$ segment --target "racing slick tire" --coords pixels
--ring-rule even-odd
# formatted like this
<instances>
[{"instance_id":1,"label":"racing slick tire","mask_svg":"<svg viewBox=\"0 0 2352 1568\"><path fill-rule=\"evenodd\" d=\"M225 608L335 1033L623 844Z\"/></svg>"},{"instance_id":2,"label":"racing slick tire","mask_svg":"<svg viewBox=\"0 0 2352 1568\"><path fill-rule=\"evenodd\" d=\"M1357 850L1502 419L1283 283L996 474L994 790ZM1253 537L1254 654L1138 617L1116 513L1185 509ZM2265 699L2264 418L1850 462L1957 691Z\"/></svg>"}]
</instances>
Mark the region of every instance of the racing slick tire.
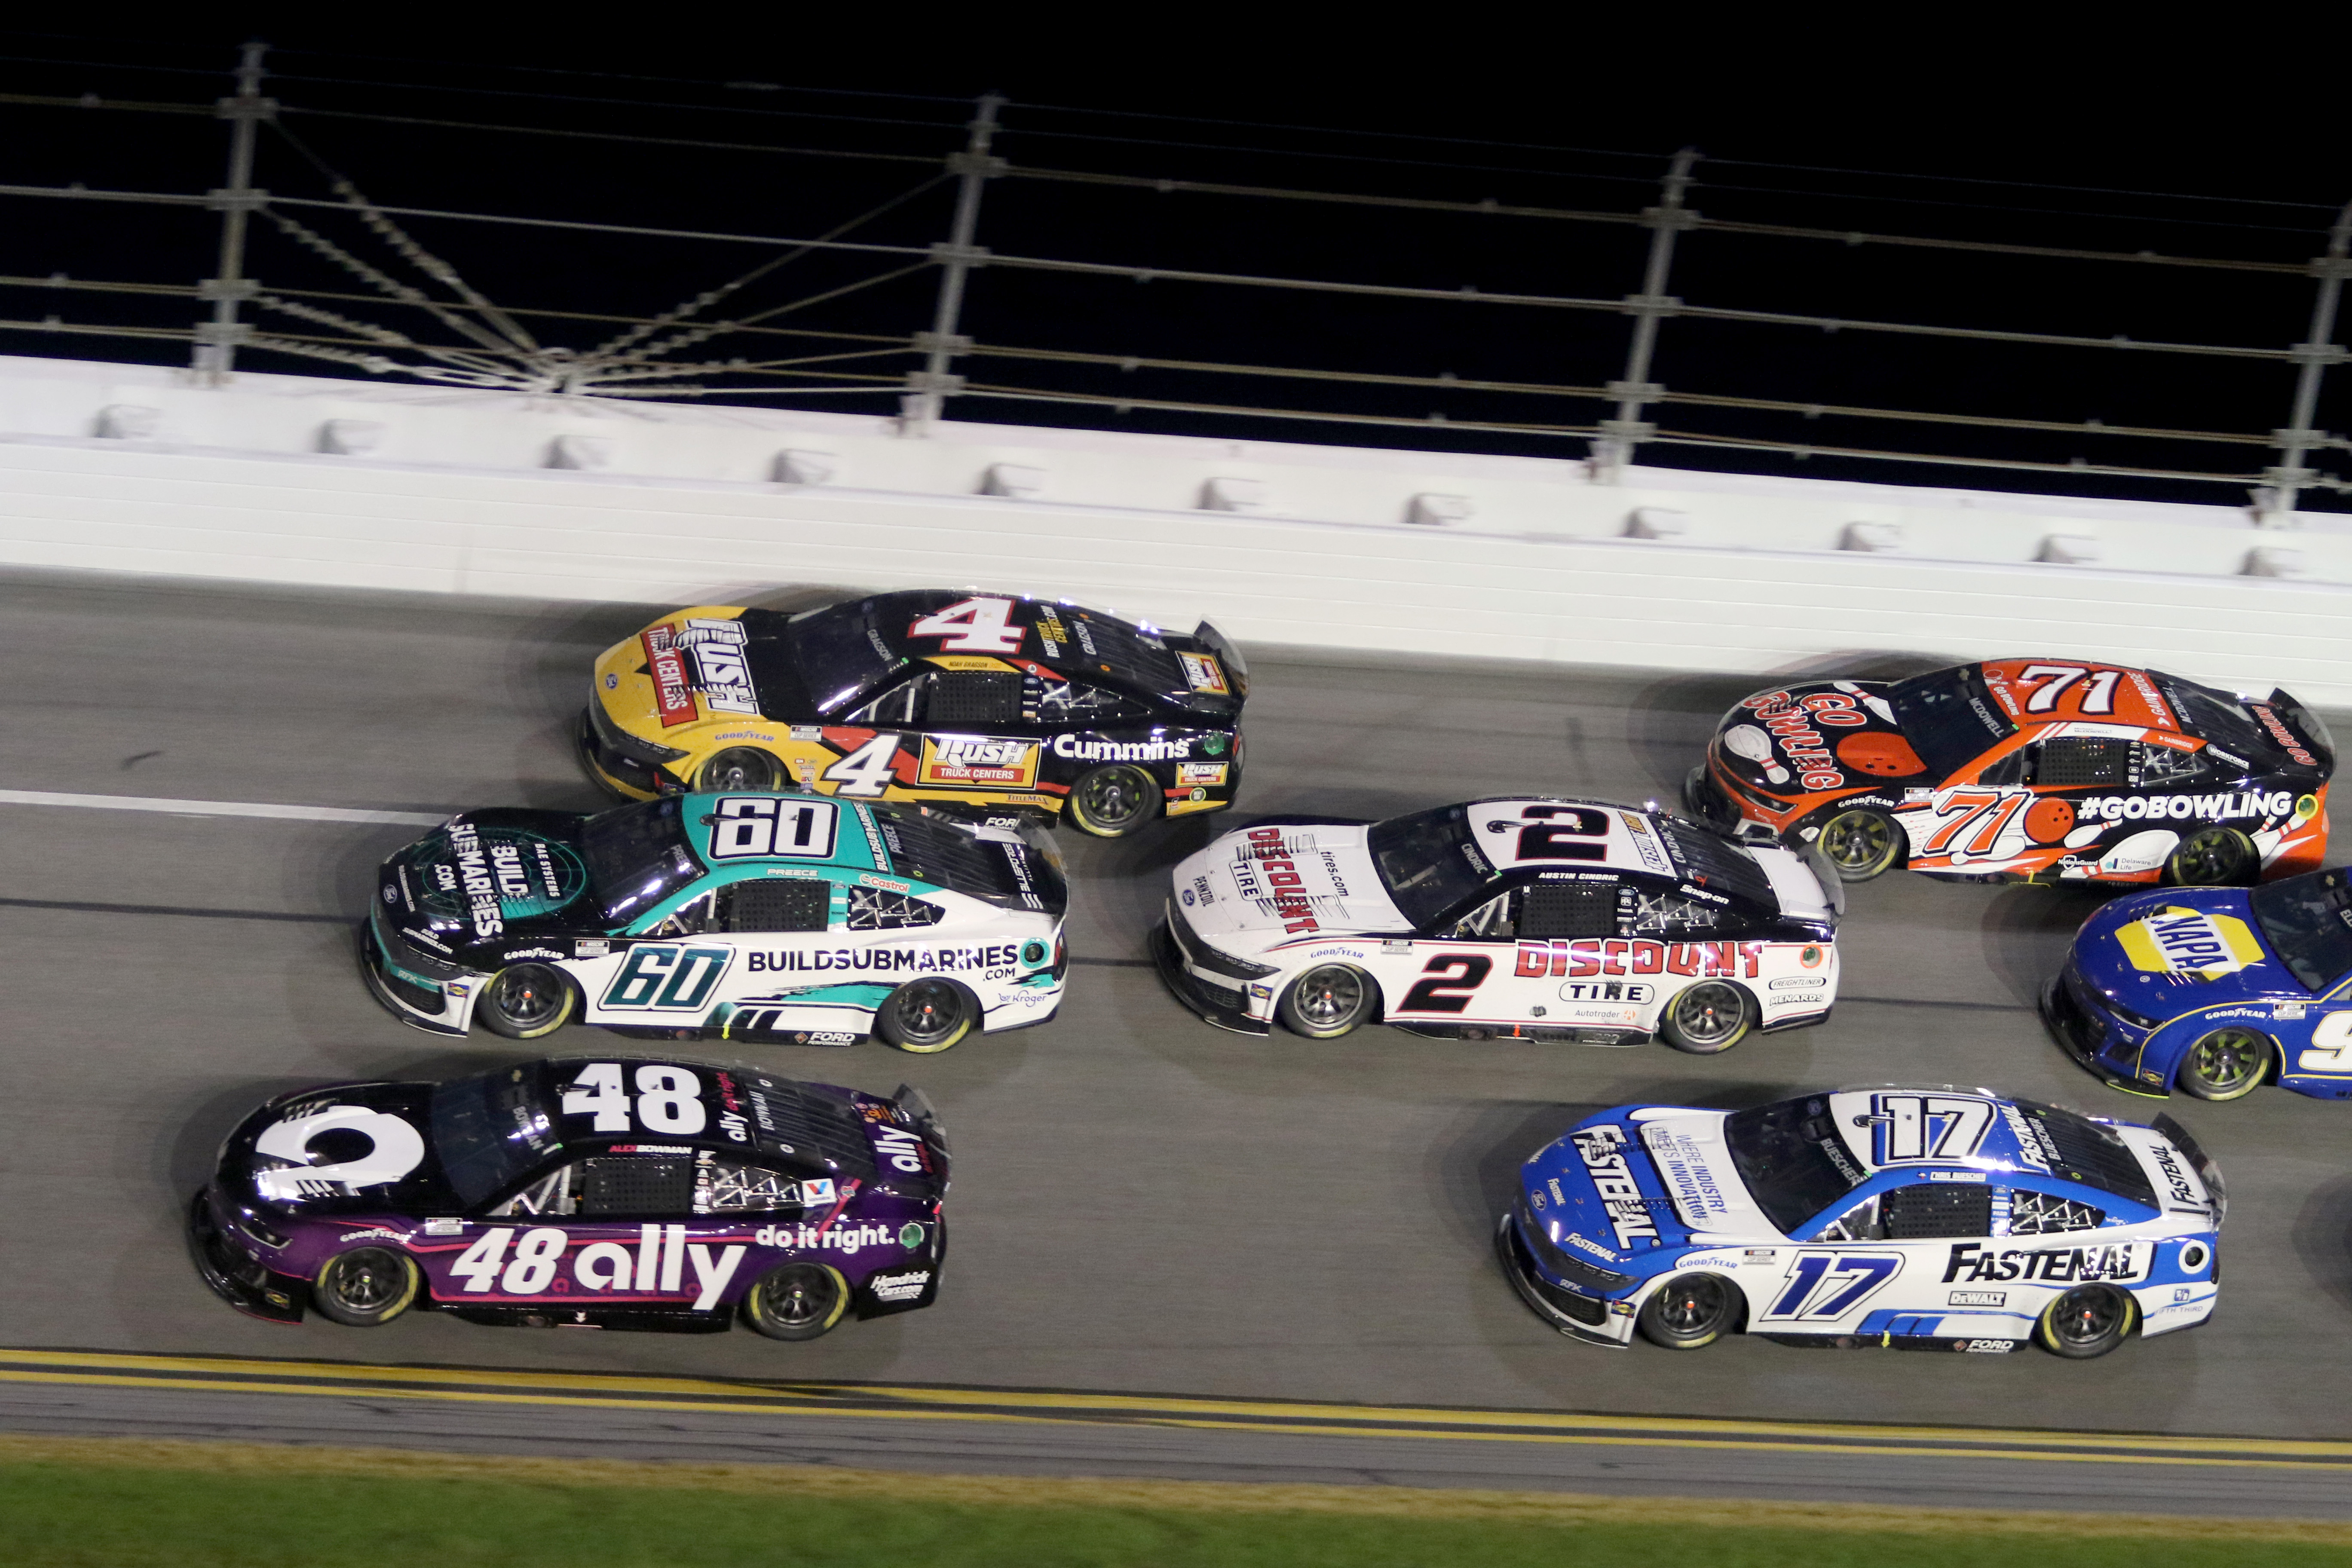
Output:
<instances>
[{"instance_id":1,"label":"racing slick tire","mask_svg":"<svg viewBox=\"0 0 2352 1568\"><path fill-rule=\"evenodd\" d=\"M2053 1299L2044 1309L2036 1325L2035 1336L2051 1352L2068 1359L2090 1359L2110 1352L2128 1336L2138 1318L2137 1301L2127 1293L2105 1283L2078 1286Z\"/></svg>"},{"instance_id":2,"label":"racing slick tire","mask_svg":"<svg viewBox=\"0 0 2352 1568\"><path fill-rule=\"evenodd\" d=\"M1637 1326L1643 1336L1663 1348L1682 1351L1700 1349L1713 1342L1738 1326L1742 1298L1737 1285L1718 1275L1695 1272L1676 1275L1650 1295L1638 1314Z\"/></svg>"},{"instance_id":3,"label":"racing slick tire","mask_svg":"<svg viewBox=\"0 0 2352 1568\"><path fill-rule=\"evenodd\" d=\"M411 1306L420 1289L421 1276L415 1263L406 1254L389 1247L362 1247L334 1256L322 1267L310 1289L311 1306L331 1321L350 1327L376 1327L399 1316Z\"/></svg>"},{"instance_id":4,"label":"racing slick tire","mask_svg":"<svg viewBox=\"0 0 2352 1568\"><path fill-rule=\"evenodd\" d=\"M1326 963L1307 970L1284 989L1276 1008L1278 1019L1291 1031L1307 1038L1325 1039L1339 1037L1378 1016L1380 999L1377 983L1361 970L1343 963Z\"/></svg>"},{"instance_id":5,"label":"racing slick tire","mask_svg":"<svg viewBox=\"0 0 2352 1568\"><path fill-rule=\"evenodd\" d=\"M1754 1026L1758 1010L1747 990L1727 981L1704 981L1685 989L1667 1004L1660 1017L1659 1033L1672 1047L1689 1054L1710 1055L1725 1052L1746 1037Z\"/></svg>"},{"instance_id":6,"label":"racing slick tire","mask_svg":"<svg viewBox=\"0 0 2352 1568\"><path fill-rule=\"evenodd\" d=\"M764 1274L745 1294L740 1310L747 1324L766 1337L791 1342L814 1340L829 1331L840 1321L851 1300L851 1291L843 1275L829 1267L806 1261L783 1264Z\"/></svg>"},{"instance_id":7,"label":"racing slick tire","mask_svg":"<svg viewBox=\"0 0 2352 1568\"><path fill-rule=\"evenodd\" d=\"M1907 837L1891 816L1874 808L1859 807L1835 813L1823 822L1814 844L1844 883L1856 883L1873 879L1903 861Z\"/></svg>"},{"instance_id":8,"label":"racing slick tire","mask_svg":"<svg viewBox=\"0 0 2352 1568\"><path fill-rule=\"evenodd\" d=\"M696 788L702 793L760 793L779 790L782 770L776 758L762 750L748 747L731 747L716 753L705 763L696 777Z\"/></svg>"},{"instance_id":9,"label":"racing slick tire","mask_svg":"<svg viewBox=\"0 0 2352 1568\"><path fill-rule=\"evenodd\" d=\"M2165 861L2165 880L2168 885L2186 887L2217 887L2247 885L2259 868L2259 857L2251 840L2238 829L2216 825L2204 827L2186 837Z\"/></svg>"},{"instance_id":10,"label":"racing slick tire","mask_svg":"<svg viewBox=\"0 0 2352 1568\"><path fill-rule=\"evenodd\" d=\"M1146 770L1129 764L1114 764L1091 769L1074 783L1067 800L1067 816L1081 831L1091 836L1108 838L1123 837L1150 823L1163 800L1160 787Z\"/></svg>"},{"instance_id":11,"label":"racing slick tire","mask_svg":"<svg viewBox=\"0 0 2352 1568\"><path fill-rule=\"evenodd\" d=\"M2233 1025L2210 1031L2193 1043L2182 1057L2176 1070L2175 1083L2186 1093L2210 1102L2227 1102L2243 1098L2266 1080L2273 1049L2271 1038L2258 1031Z\"/></svg>"},{"instance_id":12,"label":"racing slick tire","mask_svg":"<svg viewBox=\"0 0 2352 1568\"><path fill-rule=\"evenodd\" d=\"M914 1054L935 1054L949 1049L969 1035L981 1022L982 1007L971 991L953 980L932 976L908 982L890 993L876 1010L873 1031L892 1047Z\"/></svg>"},{"instance_id":13,"label":"racing slick tire","mask_svg":"<svg viewBox=\"0 0 2352 1568\"><path fill-rule=\"evenodd\" d=\"M511 1039L527 1040L545 1037L571 1020L578 1008L578 993L566 976L547 964L524 963L500 971L485 984L476 1005L474 1017L493 1033Z\"/></svg>"}]
</instances>

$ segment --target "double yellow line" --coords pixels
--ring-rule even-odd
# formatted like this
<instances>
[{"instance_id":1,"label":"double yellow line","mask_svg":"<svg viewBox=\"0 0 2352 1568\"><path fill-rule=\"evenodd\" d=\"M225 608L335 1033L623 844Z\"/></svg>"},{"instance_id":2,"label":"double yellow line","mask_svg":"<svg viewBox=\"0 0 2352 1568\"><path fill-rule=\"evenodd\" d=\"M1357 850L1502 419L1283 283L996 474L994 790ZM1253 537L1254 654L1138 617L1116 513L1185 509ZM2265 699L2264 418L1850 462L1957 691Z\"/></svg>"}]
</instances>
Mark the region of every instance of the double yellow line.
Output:
<instances>
[{"instance_id":1,"label":"double yellow line","mask_svg":"<svg viewBox=\"0 0 2352 1568\"><path fill-rule=\"evenodd\" d=\"M58 1351L0 1350L0 1382L236 1394L408 1399L447 1403L865 1419L1096 1424L1335 1436L2084 1463L2256 1468L2326 1472L2352 1469L2352 1442L1819 1423L1370 1405L882 1384L771 1382Z\"/></svg>"}]
</instances>

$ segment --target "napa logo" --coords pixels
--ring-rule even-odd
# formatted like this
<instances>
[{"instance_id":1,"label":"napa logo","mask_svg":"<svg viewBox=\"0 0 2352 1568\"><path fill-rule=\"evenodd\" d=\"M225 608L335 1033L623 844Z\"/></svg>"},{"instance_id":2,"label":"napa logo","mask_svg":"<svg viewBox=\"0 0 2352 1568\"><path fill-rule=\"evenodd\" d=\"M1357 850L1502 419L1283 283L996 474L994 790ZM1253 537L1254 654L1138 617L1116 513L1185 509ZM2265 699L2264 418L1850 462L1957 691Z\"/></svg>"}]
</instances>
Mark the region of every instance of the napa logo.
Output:
<instances>
[{"instance_id":1,"label":"napa logo","mask_svg":"<svg viewBox=\"0 0 2352 1568\"><path fill-rule=\"evenodd\" d=\"M2243 921L2228 916L2170 906L2118 930L2117 940L2134 967L2143 972L2192 976L2209 982L2261 962L2263 949Z\"/></svg>"}]
</instances>

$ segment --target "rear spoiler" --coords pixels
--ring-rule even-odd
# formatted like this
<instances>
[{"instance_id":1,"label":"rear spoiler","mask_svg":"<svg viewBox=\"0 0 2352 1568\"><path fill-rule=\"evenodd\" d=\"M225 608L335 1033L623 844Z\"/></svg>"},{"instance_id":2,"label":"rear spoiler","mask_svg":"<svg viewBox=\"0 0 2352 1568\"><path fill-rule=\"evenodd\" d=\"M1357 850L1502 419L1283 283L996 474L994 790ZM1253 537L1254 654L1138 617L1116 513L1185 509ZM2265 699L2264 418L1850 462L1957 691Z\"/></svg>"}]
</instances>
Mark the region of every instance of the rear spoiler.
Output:
<instances>
[{"instance_id":1,"label":"rear spoiler","mask_svg":"<svg viewBox=\"0 0 2352 1568\"><path fill-rule=\"evenodd\" d=\"M1203 649L1215 655L1223 665L1234 697L1246 699L1248 690L1248 670L1246 662L1237 646L1212 623L1204 619L1196 627L1192 635L1194 641Z\"/></svg>"},{"instance_id":2,"label":"rear spoiler","mask_svg":"<svg viewBox=\"0 0 2352 1568\"><path fill-rule=\"evenodd\" d=\"M948 1147L938 1113L923 1091L910 1085L901 1084L891 1097L898 1108L907 1114L913 1125L944 1152Z\"/></svg>"},{"instance_id":3,"label":"rear spoiler","mask_svg":"<svg viewBox=\"0 0 2352 1568\"><path fill-rule=\"evenodd\" d=\"M2226 1194L2219 1169L2187 1130L2167 1114L2158 1113L2150 1124L2153 1130L2167 1139L2187 1157L2212 1199L2213 1217L2217 1227L2223 1222L2226 1213Z\"/></svg>"},{"instance_id":4,"label":"rear spoiler","mask_svg":"<svg viewBox=\"0 0 2352 1568\"><path fill-rule=\"evenodd\" d=\"M2266 703L2305 743L2318 758L2321 765L2332 771L2336 754L2332 734L2318 716L2283 689L2274 689Z\"/></svg>"}]
</instances>

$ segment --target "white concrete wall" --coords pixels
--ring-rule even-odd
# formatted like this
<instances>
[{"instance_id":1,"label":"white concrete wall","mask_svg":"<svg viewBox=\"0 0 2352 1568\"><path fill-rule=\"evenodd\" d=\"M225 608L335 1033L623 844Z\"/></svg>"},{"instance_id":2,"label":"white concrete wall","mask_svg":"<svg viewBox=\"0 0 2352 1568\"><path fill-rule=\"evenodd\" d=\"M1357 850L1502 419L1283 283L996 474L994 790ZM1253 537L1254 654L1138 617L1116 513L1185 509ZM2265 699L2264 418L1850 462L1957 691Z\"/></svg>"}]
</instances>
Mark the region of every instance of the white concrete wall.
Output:
<instances>
[{"instance_id":1,"label":"white concrete wall","mask_svg":"<svg viewBox=\"0 0 2352 1568\"><path fill-rule=\"evenodd\" d=\"M1636 470L1625 486L1592 485L1581 463L951 425L921 440L877 417L568 400L293 377L242 376L231 389L197 389L169 370L0 359L0 562L327 584L641 601L729 601L777 586L965 584L1051 592L1181 625L1206 614L1244 641L1765 673L1851 649L2107 658L2329 703L2352 702L2352 531L2255 531L2235 510ZM1203 486L1216 477L1262 480L1270 510L1253 515L1200 510ZM322 455L319 431L330 418L382 423L383 443L365 456ZM975 495L998 462L1045 469L1047 489L1034 500ZM546 467L562 435L608 439L611 466L593 472ZM787 448L832 456L831 484L775 483L775 456ZM1404 522L1415 494L1466 496L1473 515L1438 527ZM2243 575L2248 552L2263 545L2302 552L2302 580ZM2052 533L2099 540L2098 566L2035 563ZM1898 524L1902 554L1836 548L1853 521ZM1622 537L1637 508L1680 513L1685 532L1668 542ZM151 436L96 435L124 407L153 410Z\"/></svg>"}]
</instances>

